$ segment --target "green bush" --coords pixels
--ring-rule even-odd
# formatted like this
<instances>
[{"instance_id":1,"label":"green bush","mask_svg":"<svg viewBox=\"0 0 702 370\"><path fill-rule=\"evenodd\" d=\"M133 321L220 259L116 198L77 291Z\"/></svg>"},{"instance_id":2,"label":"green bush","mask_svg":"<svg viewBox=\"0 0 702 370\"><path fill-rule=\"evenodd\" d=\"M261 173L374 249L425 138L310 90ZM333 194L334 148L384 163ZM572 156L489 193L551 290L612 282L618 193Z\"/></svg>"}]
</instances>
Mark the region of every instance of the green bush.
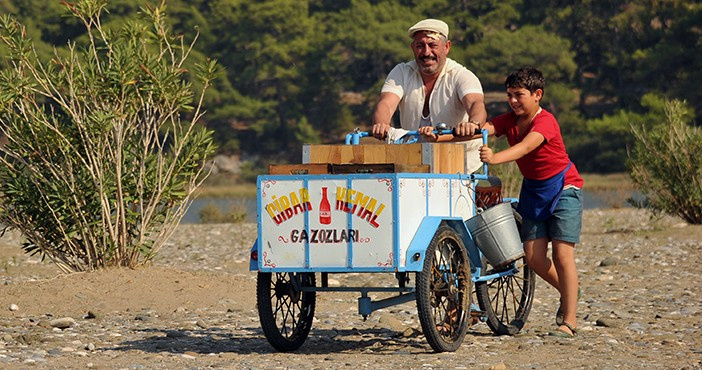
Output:
<instances>
[{"instance_id":1,"label":"green bush","mask_svg":"<svg viewBox=\"0 0 702 370\"><path fill-rule=\"evenodd\" d=\"M142 18L128 23L119 30L103 29L101 16L106 10L107 0L81 0L64 6L87 28L87 36L69 44L67 52L55 51L50 61L40 60L24 27L8 15L0 18L0 45L8 50L0 75L0 129L9 142L0 150L0 222L20 230L26 238L25 252L50 259L64 271L85 271L117 266L133 267L151 260L175 229L191 202L193 193L206 177L203 163L214 151L211 134L198 123L202 116L202 96L196 97L186 79L192 78L203 84L202 95L207 90L217 65L213 61L197 68L193 78L183 66L193 47L167 29L164 6L142 8Z\"/></svg>"},{"instance_id":2,"label":"green bush","mask_svg":"<svg viewBox=\"0 0 702 370\"><path fill-rule=\"evenodd\" d=\"M245 206L237 204L232 204L227 212L223 212L214 202L208 202L199 210L199 215L201 223L229 223L238 224L246 221L247 213Z\"/></svg>"},{"instance_id":3,"label":"green bush","mask_svg":"<svg viewBox=\"0 0 702 370\"><path fill-rule=\"evenodd\" d=\"M221 210L215 203L209 202L200 209L198 214L200 219L200 223L221 223L223 219L223 215Z\"/></svg>"},{"instance_id":4,"label":"green bush","mask_svg":"<svg viewBox=\"0 0 702 370\"><path fill-rule=\"evenodd\" d=\"M629 157L628 165L631 178L637 187L645 195L645 200L640 206L648 208L657 213L661 212L681 217L689 223L698 224L702 223L702 155L702 129L687 124L684 118L689 116L689 111L681 101L671 101L666 104L666 122L649 129L642 126L631 126L635 142L633 150Z\"/></svg>"}]
</instances>

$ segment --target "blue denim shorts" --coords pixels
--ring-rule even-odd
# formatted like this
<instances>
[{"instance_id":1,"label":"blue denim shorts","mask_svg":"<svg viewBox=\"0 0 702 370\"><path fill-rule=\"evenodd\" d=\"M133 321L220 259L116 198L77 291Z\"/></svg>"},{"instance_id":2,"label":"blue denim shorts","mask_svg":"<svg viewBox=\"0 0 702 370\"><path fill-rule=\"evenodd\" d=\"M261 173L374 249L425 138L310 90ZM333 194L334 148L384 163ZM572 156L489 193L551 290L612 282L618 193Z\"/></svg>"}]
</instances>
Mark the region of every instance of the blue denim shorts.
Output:
<instances>
[{"instance_id":1,"label":"blue denim shorts","mask_svg":"<svg viewBox=\"0 0 702 370\"><path fill-rule=\"evenodd\" d=\"M570 188L564 190L551 216L545 220L539 221L523 218L521 231L523 240L530 240L547 237L551 240L560 240L573 243L579 243L582 224L582 189Z\"/></svg>"}]
</instances>

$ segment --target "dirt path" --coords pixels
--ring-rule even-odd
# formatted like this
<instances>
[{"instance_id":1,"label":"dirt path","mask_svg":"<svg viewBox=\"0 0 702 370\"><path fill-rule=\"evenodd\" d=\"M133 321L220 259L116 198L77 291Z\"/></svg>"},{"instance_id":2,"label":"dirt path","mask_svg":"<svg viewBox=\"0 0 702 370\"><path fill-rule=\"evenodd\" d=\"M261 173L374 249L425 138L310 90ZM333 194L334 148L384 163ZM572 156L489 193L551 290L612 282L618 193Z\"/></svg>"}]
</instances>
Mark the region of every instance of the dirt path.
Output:
<instances>
[{"instance_id":1,"label":"dirt path","mask_svg":"<svg viewBox=\"0 0 702 370\"><path fill-rule=\"evenodd\" d=\"M702 244L702 226L688 226L673 218L651 219L645 212L629 209L586 211L582 243L577 246L578 265L583 295L578 307L579 332L576 340L548 337L558 299L555 291L538 280L535 300L526 329L514 337L494 337L485 324L474 325L461 348L455 353L433 353L421 333L414 302L374 312L365 322L357 312L357 293L320 293L311 335L297 353L285 354L275 352L262 335L255 305L255 273L248 272L248 253L255 236L255 225L183 225L150 268L82 274L61 275L56 268L22 254L15 233L0 238L0 368L123 368L127 369L178 368L490 368L686 368L702 368L702 293L700 273ZM362 284L384 278L376 274L333 275L342 284Z\"/></svg>"}]
</instances>

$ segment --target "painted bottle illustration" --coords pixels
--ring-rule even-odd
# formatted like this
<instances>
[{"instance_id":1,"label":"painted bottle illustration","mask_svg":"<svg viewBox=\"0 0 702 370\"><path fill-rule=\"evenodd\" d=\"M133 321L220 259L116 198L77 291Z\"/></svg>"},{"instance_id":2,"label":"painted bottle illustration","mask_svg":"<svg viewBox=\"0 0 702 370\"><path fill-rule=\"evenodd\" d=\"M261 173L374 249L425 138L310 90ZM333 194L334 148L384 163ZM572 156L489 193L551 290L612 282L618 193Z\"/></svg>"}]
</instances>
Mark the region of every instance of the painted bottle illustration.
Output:
<instances>
[{"instance_id":1,"label":"painted bottle illustration","mask_svg":"<svg viewBox=\"0 0 702 370\"><path fill-rule=\"evenodd\" d=\"M320 222L322 224L331 224L331 209L330 204L327 198L327 187L322 187L322 197L319 208Z\"/></svg>"}]
</instances>

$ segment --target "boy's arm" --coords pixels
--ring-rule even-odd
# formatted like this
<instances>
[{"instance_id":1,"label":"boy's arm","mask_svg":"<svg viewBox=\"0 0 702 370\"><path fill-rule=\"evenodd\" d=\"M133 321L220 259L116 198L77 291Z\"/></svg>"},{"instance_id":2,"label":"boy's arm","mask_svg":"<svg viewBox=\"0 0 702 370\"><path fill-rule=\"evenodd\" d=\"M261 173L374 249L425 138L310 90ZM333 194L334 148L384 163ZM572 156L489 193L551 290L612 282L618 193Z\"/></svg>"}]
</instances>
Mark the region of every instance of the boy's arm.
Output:
<instances>
[{"instance_id":1,"label":"boy's arm","mask_svg":"<svg viewBox=\"0 0 702 370\"><path fill-rule=\"evenodd\" d=\"M489 148L486 148L490 153L483 156L481 152L481 157L487 164L499 164L514 161L523 157L540 146L544 141L545 139L543 135L537 132L532 131L520 142L513 146L497 153L493 153Z\"/></svg>"}]
</instances>

